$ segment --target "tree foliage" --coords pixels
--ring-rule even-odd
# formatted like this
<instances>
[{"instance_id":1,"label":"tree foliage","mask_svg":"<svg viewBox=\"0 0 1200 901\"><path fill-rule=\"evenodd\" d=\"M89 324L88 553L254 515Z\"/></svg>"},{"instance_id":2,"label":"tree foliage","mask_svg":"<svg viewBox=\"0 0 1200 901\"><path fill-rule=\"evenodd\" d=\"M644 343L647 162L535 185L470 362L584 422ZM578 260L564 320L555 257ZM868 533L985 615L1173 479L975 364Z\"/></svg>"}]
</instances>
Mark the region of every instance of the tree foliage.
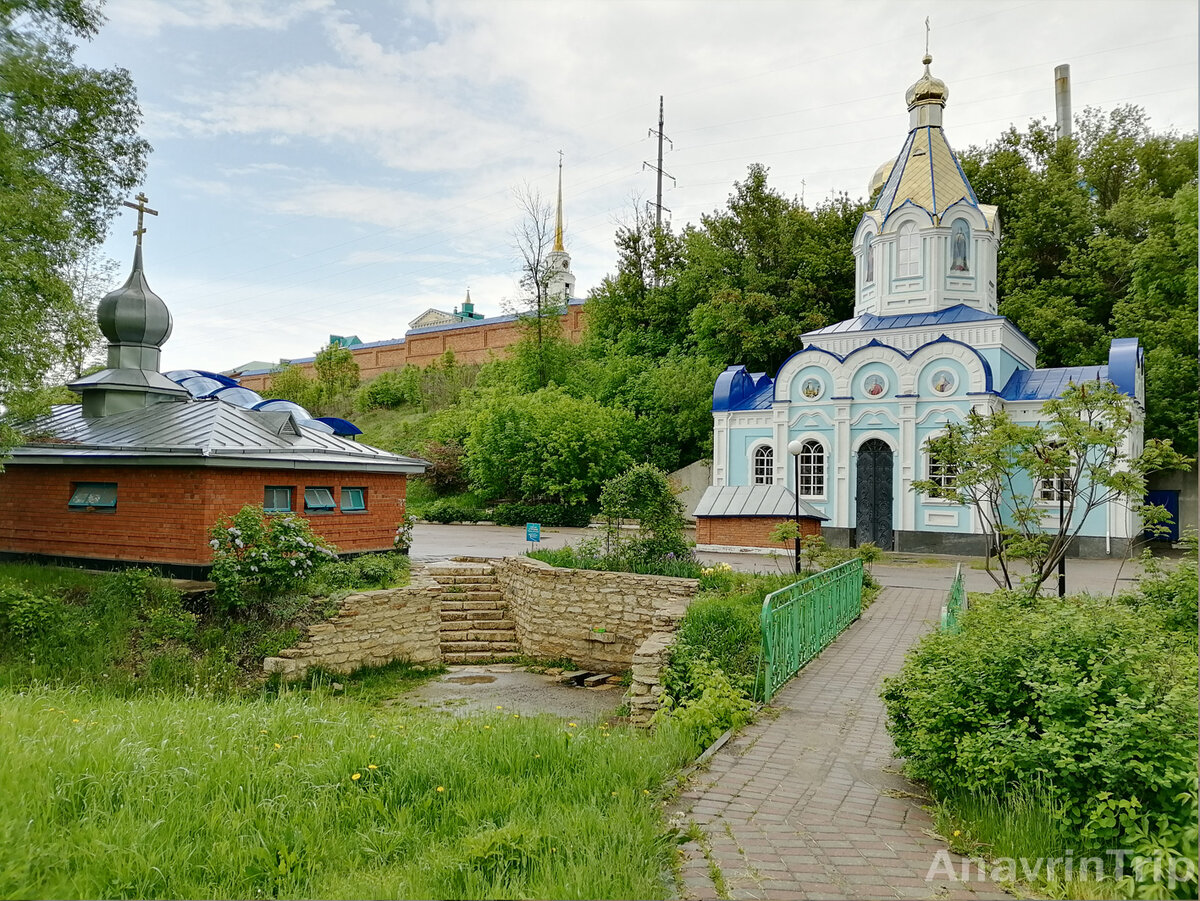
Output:
<instances>
[{"instance_id":1,"label":"tree foliage","mask_svg":"<svg viewBox=\"0 0 1200 901\"><path fill-rule=\"evenodd\" d=\"M591 400L574 398L561 389L551 387L526 395L496 390L477 401L476 412L464 443L472 488L488 499L517 499L578 504L596 500L603 483L635 462L629 452L634 419L627 411L603 406Z\"/></svg>"},{"instance_id":2,"label":"tree foliage","mask_svg":"<svg viewBox=\"0 0 1200 901\"><path fill-rule=\"evenodd\" d=\"M80 0L5 0L0 3L0 220L5 223L0 235L0 404L15 393L35 389L52 366L62 361L61 338L86 343L82 299L73 293L73 276L104 237L121 197L141 180L150 146L136 134L141 118L132 81L125 69L95 69L75 63L72 39L92 37L100 25L99 4Z\"/></svg>"},{"instance_id":3,"label":"tree foliage","mask_svg":"<svg viewBox=\"0 0 1200 901\"><path fill-rule=\"evenodd\" d=\"M1182 452L1195 454L1198 392L1196 303L1197 263L1196 211L1197 135L1154 134L1140 108L1125 105L1106 114L1088 108L1078 117L1075 137L1060 140L1046 122L1035 122L1023 133L1011 127L994 143L962 153L962 165L980 199L998 205L1004 230L999 253L998 292L1001 311L1038 344L1041 366L1104 364L1111 338L1138 336L1147 350L1147 437L1172 440Z\"/></svg>"},{"instance_id":4,"label":"tree foliage","mask_svg":"<svg viewBox=\"0 0 1200 901\"><path fill-rule=\"evenodd\" d=\"M964 423L948 423L945 433L927 441L927 454L947 465L956 475L951 485L925 480L914 481L912 489L931 497L946 499L973 507L986 531L995 536L999 571L987 570L1000 587L1013 588L1022 579L1014 570L1015 560L1026 561L1030 570L1024 581L1028 593L1035 596L1083 529L1088 516L1112 503L1122 503L1138 511L1143 523L1152 527L1166 516L1164 509L1143 504L1147 474L1168 468L1186 468L1189 463L1166 442L1150 440L1140 452L1127 447L1134 418L1129 399L1110 383L1071 384L1061 397L1045 402L1040 423L1019 424L1005 411L984 415L972 410ZM1052 527L1044 523L1049 510L1039 487L1050 484L1055 509L1061 495L1063 515Z\"/></svg>"}]
</instances>

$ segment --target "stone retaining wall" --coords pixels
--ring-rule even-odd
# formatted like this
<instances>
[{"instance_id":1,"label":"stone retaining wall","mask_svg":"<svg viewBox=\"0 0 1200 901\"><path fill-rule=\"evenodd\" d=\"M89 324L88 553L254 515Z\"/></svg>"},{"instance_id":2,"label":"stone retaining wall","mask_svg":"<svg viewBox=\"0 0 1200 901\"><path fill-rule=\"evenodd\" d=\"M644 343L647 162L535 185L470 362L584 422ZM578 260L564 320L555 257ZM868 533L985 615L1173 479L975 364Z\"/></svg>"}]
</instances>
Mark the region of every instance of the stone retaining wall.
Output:
<instances>
[{"instance_id":1,"label":"stone retaining wall","mask_svg":"<svg viewBox=\"0 0 1200 901\"><path fill-rule=\"evenodd\" d=\"M351 594L341 601L336 615L329 621L308 626L307 639L273 657L264 659L264 670L269 673L280 673L287 679L302 679L310 666L319 666L340 673L348 673L364 666L379 666L401 658L420 664L440 664L439 648L441 619L439 598L442 588L434 579L420 572L414 572L410 584L404 587Z\"/></svg>"},{"instance_id":2,"label":"stone retaining wall","mask_svg":"<svg viewBox=\"0 0 1200 901\"><path fill-rule=\"evenodd\" d=\"M697 591L697 580L612 572L556 568L529 557L508 557L493 563L523 654L544 658L570 657L579 667L616 673L631 667L635 653L654 632L673 632Z\"/></svg>"}]
</instances>

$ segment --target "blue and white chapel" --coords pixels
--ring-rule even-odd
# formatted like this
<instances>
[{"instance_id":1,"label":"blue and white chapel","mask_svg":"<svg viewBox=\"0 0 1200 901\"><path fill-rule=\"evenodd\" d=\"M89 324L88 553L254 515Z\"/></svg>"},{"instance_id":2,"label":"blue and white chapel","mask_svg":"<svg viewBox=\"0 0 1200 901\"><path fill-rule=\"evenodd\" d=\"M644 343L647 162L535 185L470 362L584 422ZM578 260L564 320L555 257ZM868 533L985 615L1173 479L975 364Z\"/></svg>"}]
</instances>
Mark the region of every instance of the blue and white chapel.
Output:
<instances>
[{"instance_id":1,"label":"blue and white chapel","mask_svg":"<svg viewBox=\"0 0 1200 901\"><path fill-rule=\"evenodd\" d=\"M928 54L923 76L908 89L909 133L899 154L877 172L870 190L879 197L855 231L856 284L854 318L803 335L803 345L772 377L733 365L718 377L713 396L714 446L712 485L700 505L711 513L736 509L739 516L790 517L798 493L804 512L824 518L824 533L833 545L873 542L883 548L908 551L982 553L987 541L972 509L920 495L909 488L914 480L951 478L926 453L925 442L974 408L984 414L1005 409L1019 422L1037 422L1044 402L1062 392L1070 382L1109 380L1131 399L1135 421L1129 451L1139 452L1144 405L1143 352L1136 338L1113 340L1107 365L1037 369L1035 344L997 310L997 252L1001 234L996 207L979 202L942 130L948 87L930 73ZM1081 534L1078 552L1089 555L1122 554L1139 527L1135 515L1123 504L1094 511ZM1046 493L1048 526L1059 508L1051 490Z\"/></svg>"}]
</instances>

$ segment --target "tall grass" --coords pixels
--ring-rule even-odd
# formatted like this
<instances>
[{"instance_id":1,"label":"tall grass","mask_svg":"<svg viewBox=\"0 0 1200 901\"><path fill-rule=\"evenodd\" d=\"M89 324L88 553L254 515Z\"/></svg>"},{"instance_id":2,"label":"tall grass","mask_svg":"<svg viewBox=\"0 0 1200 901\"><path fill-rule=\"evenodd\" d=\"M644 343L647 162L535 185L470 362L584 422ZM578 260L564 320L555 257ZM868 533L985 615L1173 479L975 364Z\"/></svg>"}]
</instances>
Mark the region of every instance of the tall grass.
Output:
<instances>
[{"instance_id":1,"label":"tall grass","mask_svg":"<svg viewBox=\"0 0 1200 901\"><path fill-rule=\"evenodd\" d=\"M1090 855L1064 841L1061 828L1062 812L1047 790L1037 785L1012 789L1002 796L957 791L940 800L934 811L935 829L948 839L951 848L957 852L994 861L1016 861L1016 877L1042 894L1052 898L1116 899L1122 896L1116 881L1080 877L1081 861ZM1063 861L1072 859L1071 876L1062 862L1047 868L1045 861ZM1104 867L1111 867L1114 859L1105 856Z\"/></svg>"},{"instance_id":2,"label":"tall grass","mask_svg":"<svg viewBox=\"0 0 1200 901\"><path fill-rule=\"evenodd\" d=\"M376 711L351 703L287 694L274 701L137 698L127 701L68 691L35 689L19 694L0 691L0 848L0 897L348 897L529 898L664 897L662 877L675 853L663 833L656 797L664 780L697 750L689 739L666 728L653 735L601 726L580 727L551 718L519 718L499 709L486 718L438 720L418 712Z\"/></svg>"}]
</instances>

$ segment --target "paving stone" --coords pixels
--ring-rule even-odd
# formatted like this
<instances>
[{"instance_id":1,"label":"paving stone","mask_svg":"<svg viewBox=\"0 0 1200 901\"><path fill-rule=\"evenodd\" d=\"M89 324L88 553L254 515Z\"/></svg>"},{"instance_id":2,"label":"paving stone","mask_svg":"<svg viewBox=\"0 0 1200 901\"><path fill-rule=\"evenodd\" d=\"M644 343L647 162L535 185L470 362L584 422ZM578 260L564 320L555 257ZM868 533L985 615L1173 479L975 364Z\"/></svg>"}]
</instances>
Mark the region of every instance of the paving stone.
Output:
<instances>
[{"instance_id":1,"label":"paving stone","mask_svg":"<svg viewBox=\"0 0 1200 901\"><path fill-rule=\"evenodd\" d=\"M902 777L878 693L883 678L900 670L906 650L938 620L943 592L888 587L858 621L779 692L773 704L778 716L761 718L710 759L706 773L698 774L671 811L683 822L695 822L706 834L713 859L720 863L730 898L770 898L785 901L926 897L1007 898L1001 889L987 882L926 882L924 877L943 842L926 834L932 823L915 798L896 798L881 793L886 790L925 794ZM688 863L698 859L702 866L685 870L686 899L716 896L700 848L685 848Z\"/></svg>"}]
</instances>

